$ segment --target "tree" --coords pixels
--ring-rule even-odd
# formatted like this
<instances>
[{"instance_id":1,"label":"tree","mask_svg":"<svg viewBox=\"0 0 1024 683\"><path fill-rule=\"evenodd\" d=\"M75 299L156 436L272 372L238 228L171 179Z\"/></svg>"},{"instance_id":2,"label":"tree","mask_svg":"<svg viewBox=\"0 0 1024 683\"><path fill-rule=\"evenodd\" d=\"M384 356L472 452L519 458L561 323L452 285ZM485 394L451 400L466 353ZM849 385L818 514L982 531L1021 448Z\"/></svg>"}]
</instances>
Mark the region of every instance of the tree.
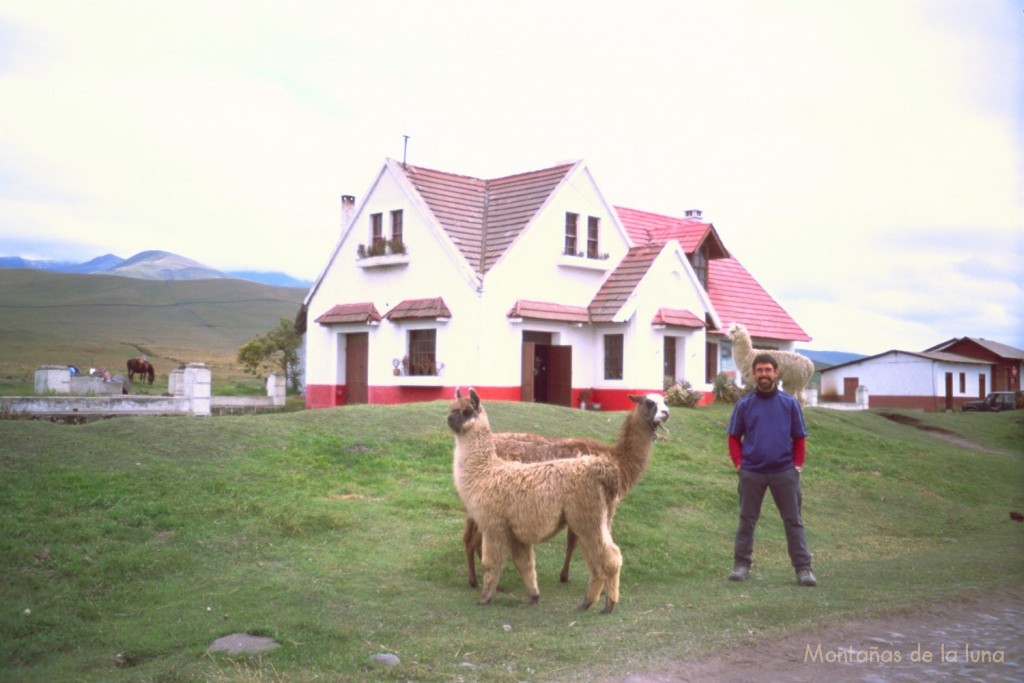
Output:
<instances>
[{"instance_id":1,"label":"tree","mask_svg":"<svg viewBox=\"0 0 1024 683\"><path fill-rule=\"evenodd\" d=\"M243 344L238 350L237 359L248 373L259 376L280 370L293 390L298 390L298 349L301 342L301 336L287 318L281 318L276 328Z\"/></svg>"}]
</instances>

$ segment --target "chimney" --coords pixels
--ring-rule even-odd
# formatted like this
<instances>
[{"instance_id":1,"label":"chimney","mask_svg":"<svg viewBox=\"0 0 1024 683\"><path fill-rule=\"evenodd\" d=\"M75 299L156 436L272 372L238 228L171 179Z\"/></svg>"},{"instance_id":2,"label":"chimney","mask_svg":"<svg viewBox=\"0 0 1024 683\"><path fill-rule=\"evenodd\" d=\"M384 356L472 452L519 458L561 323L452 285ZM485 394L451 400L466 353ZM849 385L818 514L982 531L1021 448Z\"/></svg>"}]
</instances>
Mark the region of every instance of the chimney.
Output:
<instances>
[{"instance_id":1,"label":"chimney","mask_svg":"<svg viewBox=\"0 0 1024 683\"><path fill-rule=\"evenodd\" d=\"M355 211L355 197L352 195L341 195L342 219L342 229L346 229L354 217Z\"/></svg>"},{"instance_id":2,"label":"chimney","mask_svg":"<svg viewBox=\"0 0 1024 683\"><path fill-rule=\"evenodd\" d=\"M694 220L703 221L702 214L702 210L698 209L689 209L685 211L685 218Z\"/></svg>"}]
</instances>

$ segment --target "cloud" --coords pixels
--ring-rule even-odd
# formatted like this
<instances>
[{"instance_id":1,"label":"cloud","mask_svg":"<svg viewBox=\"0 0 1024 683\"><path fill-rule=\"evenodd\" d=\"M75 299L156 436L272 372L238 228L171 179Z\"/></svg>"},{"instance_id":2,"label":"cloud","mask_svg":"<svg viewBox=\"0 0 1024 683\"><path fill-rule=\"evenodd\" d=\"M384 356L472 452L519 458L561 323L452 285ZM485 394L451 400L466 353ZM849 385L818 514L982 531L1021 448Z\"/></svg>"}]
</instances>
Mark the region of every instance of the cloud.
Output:
<instances>
[{"instance_id":1,"label":"cloud","mask_svg":"<svg viewBox=\"0 0 1024 683\"><path fill-rule=\"evenodd\" d=\"M524 1L513 6L457 0L429 3L388 0L221 3L195 0L167 3L114 0L86 4L0 1L0 129L15 132L0 140L0 244L15 244L25 236L128 256L144 249L170 250L223 270L246 268L284 270L302 278L317 275L340 232L339 194L364 194L385 156L401 157L406 134L410 162L479 177L495 177L585 157L611 203L676 215L698 207L714 222L727 246L819 343L857 351L892 337L893 346L926 347L938 336L989 335L1024 348L1018 318L1022 220L1021 104L1024 15L1014 3L959 0L841 3L639 2L612 11L589 3Z\"/></svg>"}]
</instances>

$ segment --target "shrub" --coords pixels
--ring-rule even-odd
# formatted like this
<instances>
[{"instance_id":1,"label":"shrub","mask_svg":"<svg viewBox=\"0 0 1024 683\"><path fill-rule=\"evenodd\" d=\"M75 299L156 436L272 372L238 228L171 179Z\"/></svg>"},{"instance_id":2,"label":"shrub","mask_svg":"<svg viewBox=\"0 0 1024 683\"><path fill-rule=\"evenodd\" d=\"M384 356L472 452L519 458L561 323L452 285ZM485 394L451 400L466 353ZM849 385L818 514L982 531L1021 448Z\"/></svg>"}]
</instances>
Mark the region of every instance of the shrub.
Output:
<instances>
[{"instance_id":1,"label":"shrub","mask_svg":"<svg viewBox=\"0 0 1024 683\"><path fill-rule=\"evenodd\" d=\"M744 393L742 389L735 384L732 377L725 373L720 373L715 376L713 383L713 392L715 399L729 404L733 404L741 398Z\"/></svg>"},{"instance_id":2,"label":"shrub","mask_svg":"<svg viewBox=\"0 0 1024 683\"><path fill-rule=\"evenodd\" d=\"M676 380L665 391L665 401L669 406L678 407L686 407L691 408L699 404L703 396L703 392L693 389L692 384L686 380Z\"/></svg>"}]
</instances>

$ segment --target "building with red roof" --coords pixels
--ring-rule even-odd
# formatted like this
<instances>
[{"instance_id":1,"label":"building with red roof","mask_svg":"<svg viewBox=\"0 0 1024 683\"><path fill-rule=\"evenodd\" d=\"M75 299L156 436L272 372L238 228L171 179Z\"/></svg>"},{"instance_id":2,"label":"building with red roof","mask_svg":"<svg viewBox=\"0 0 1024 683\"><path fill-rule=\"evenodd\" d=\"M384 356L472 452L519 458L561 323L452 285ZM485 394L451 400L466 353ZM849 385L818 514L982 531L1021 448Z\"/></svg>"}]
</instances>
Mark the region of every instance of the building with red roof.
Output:
<instances>
[{"instance_id":1,"label":"building with red roof","mask_svg":"<svg viewBox=\"0 0 1024 683\"><path fill-rule=\"evenodd\" d=\"M584 161L492 179L481 179L389 161L385 161L359 206L348 196L341 237L305 300L296 324L304 334L304 375L307 407L366 402L390 403L451 397L456 386L474 386L485 398L576 405L583 391L609 409L629 409L628 395L663 389L665 377L689 381L695 388L708 390L716 374L734 370L725 330L732 321L744 324L760 347L784 349L811 338L729 252L715 227L694 210L679 218L615 206L606 200Z\"/></svg>"}]
</instances>

